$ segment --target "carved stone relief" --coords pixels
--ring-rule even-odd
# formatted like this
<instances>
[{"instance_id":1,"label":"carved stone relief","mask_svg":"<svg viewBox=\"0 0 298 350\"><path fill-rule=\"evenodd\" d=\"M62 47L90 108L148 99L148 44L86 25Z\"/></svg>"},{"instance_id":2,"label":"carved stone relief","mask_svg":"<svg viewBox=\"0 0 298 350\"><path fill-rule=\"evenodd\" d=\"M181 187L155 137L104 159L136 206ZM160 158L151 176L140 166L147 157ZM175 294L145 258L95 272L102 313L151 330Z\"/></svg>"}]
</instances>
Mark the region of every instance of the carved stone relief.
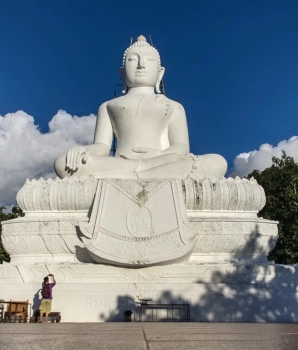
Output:
<instances>
[{"instance_id":1,"label":"carved stone relief","mask_svg":"<svg viewBox=\"0 0 298 350\"><path fill-rule=\"evenodd\" d=\"M252 177L250 180L237 178L229 178L213 179L209 178L199 179L188 177L182 181L182 187L185 193L184 195L187 209L191 210L206 211L204 210L221 211L243 211L254 212L256 213L262 209L266 202L265 194L263 189Z\"/></svg>"},{"instance_id":2,"label":"carved stone relief","mask_svg":"<svg viewBox=\"0 0 298 350\"><path fill-rule=\"evenodd\" d=\"M14 260L14 256L18 256L18 262L22 257L32 257L32 261L37 261L43 255L47 256L55 254L74 255L77 247L84 249L84 245L79 236L78 231L79 222L71 219L68 221L50 221L46 218L35 219L35 221L32 219L29 220L25 217L7 221L3 226L3 234L2 239L5 250L9 253L12 259L12 263ZM34 259L34 255L36 255L36 260Z\"/></svg>"},{"instance_id":3,"label":"carved stone relief","mask_svg":"<svg viewBox=\"0 0 298 350\"><path fill-rule=\"evenodd\" d=\"M297 276L298 272L296 266L280 266L264 264L247 263L226 263L200 264L146 267L141 270L100 265L90 264L67 263L53 264L28 264L0 266L0 283L41 283L46 275L53 273L61 286L65 283L80 284L125 284L129 283L148 284L173 284L236 283L242 282L249 283L269 283L277 279L282 283L292 283Z\"/></svg>"},{"instance_id":4,"label":"carved stone relief","mask_svg":"<svg viewBox=\"0 0 298 350\"><path fill-rule=\"evenodd\" d=\"M183 258L192 251L195 244L196 232L195 228L196 224L192 224L188 221L182 195L181 184L179 180L107 180L99 181L89 224L81 224L80 228L85 236L82 241L95 261L102 262L108 262L121 265L142 266L165 263Z\"/></svg>"}]
</instances>

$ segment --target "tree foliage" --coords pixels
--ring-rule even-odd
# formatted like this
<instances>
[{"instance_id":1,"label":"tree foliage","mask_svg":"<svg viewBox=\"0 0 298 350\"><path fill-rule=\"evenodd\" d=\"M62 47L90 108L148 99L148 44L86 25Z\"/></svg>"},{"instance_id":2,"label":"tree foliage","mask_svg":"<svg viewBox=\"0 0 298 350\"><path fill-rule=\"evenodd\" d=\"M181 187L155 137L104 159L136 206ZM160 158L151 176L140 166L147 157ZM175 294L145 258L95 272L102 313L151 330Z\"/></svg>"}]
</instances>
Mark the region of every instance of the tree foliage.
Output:
<instances>
[{"instance_id":1,"label":"tree foliage","mask_svg":"<svg viewBox=\"0 0 298 350\"><path fill-rule=\"evenodd\" d=\"M298 165L292 157L287 156L283 151L281 158L272 157L273 165L261 172L257 170L248 175L248 178L254 177L260 185L264 188L266 196L266 206L260 211L259 216L263 217L266 219L279 221L278 229L280 234L275 247L269 254L268 259L279 264L293 264L298 263Z\"/></svg>"},{"instance_id":2,"label":"tree foliage","mask_svg":"<svg viewBox=\"0 0 298 350\"><path fill-rule=\"evenodd\" d=\"M5 213L6 207L4 206L0 206L0 264L2 264L4 262L2 261L9 262L10 258L6 251L4 249L2 243L1 234L2 236L2 227L1 222L3 221L12 219L17 218L21 216L24 216L22 209L17 206L16 206L12 208L10 213Z\"/></svg>"}]
</instances>

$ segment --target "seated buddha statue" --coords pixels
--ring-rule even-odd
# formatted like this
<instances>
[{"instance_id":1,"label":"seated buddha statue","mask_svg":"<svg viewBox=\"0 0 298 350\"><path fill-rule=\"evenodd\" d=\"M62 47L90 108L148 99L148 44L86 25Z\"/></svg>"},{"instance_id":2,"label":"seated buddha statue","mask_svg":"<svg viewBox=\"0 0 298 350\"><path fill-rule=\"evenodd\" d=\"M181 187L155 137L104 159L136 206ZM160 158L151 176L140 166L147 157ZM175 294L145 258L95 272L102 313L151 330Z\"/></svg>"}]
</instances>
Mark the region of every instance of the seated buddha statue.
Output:
<instances>
[{"instance_id":1,"label":"seated buddha statue","mask_svg":"<svg viewBox=\"0 0 298 350\"><path fill-rule=\"evenodd\" d=\"M166 97L160 90L160 83L166 69L161 66L160 56L157 50L146 41L145 37L141 36L124 52L123 63L120 72L124 87L123 96L105 102L99 107L96 124L93 144L75 147L57 158L54 165L57 175L61 178L73 176L85 176L92 175L97 178L147 179L154 178L184 178L188 176L199 177L205 176L218 178L225 175L227 168L227 163L224 158L216 154L195 155L190 153L187 122L184 108L181 104ZM114 135L117 139L117 147L115 156L109 156Z\"/></svg>"}]
</instances>

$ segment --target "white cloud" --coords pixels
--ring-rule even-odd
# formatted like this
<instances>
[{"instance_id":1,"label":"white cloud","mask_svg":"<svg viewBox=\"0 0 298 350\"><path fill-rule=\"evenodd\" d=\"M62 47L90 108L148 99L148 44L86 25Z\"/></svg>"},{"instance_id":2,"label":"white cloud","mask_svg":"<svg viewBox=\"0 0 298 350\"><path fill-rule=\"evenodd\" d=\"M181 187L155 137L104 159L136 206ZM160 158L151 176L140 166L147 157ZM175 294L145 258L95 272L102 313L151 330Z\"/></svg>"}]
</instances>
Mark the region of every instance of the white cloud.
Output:
<instances>
[{"instance_id":1,"label":"white cloud","mask_svg":"<svg viewBox=\"0 0 298 350\"><path fill-rule=\"evenodd\" d=\"M293 136L288 140L284 140L279 142L277 146L273 146L267 143L260 146L258 150L251 151L247 153L242 153L237 156L233 161L234 165L231 176L238 176L242 177L247 175L256 169L261 171L271 166L272 164L272 156L280 157L283 149L287 155L293 157L296 162L298 162L298 136Z\"/></svg>"},{"instance_id":2,"label":"white cloud","mask_svg":"<svg viewBox=\"0 0 298 350\"><path fill-rule=\"evenodd\" d=\"M94 130L96 117L92 114L88 116L79 117L70 115L63 110L59 110L49 123L49 133L41 133L38 127L34 122L34 118L26 113L22 111L6 114L4 117L0 115L0 205L9 206L16 203L16 195L18 191L23 185L26 179L56 177L53 167L53 163L58 156L76 145L85 144L89 144L93 142Z\"/></svg>"}]
</instances>

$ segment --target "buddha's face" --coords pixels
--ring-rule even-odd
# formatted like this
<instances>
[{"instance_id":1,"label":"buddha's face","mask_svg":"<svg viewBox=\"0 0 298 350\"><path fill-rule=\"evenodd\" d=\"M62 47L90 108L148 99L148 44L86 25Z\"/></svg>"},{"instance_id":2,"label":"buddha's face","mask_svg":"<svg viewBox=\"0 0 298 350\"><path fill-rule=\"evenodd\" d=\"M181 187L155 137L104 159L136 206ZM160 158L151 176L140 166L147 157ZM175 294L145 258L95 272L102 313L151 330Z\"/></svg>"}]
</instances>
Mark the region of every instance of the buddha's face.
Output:
<instances>
[{"instance_id":1,"label":"buddha's face","mask_svg":"<svg viewBox=\"0 0 298 350\"><path fill-rule=\"evenodd\" d=\"M126 84L128 88L137 87L154 87L156 84L160 75L159 58L155 50L149 46L147 47L134 47L129 49L126 55L124 66L124 76Z\"/></svg>"}]
</instances>

